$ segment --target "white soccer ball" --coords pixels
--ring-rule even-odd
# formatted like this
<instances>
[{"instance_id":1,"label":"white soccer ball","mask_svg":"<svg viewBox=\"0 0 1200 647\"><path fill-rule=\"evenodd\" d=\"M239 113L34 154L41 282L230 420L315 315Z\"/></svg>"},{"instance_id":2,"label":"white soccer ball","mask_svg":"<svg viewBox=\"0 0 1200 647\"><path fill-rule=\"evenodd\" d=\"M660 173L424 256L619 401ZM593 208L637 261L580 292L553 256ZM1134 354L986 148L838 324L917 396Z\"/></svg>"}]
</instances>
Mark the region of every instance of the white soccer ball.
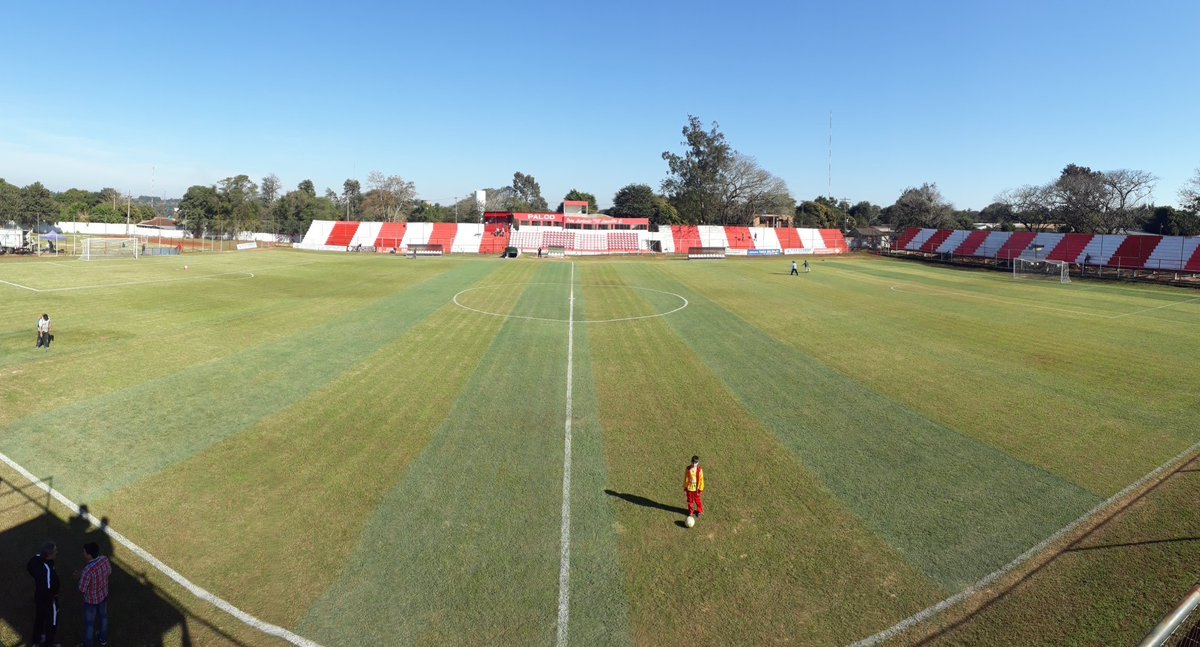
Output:
<instances>
[{"instance_id":1,"label":"white soccer ball","mask_svg":"<svg viewBox=\"0 0 1200 647\"><path fill-rule=\"evenodd\" d=\"M188 266L186 265L184 265L183 269L186 270L188 269Z\"/></svg>"},{"instance_id":2,"label":"white soccer ball","mask_svg":"<svg viewBox=\"0 0 1200 647\"><path fill-rule=\"evenodd\" d=\"M695 516L690 515L685 519L685 524L689 529L695 526L696 520Z\"/></svg>"}]
</instances>

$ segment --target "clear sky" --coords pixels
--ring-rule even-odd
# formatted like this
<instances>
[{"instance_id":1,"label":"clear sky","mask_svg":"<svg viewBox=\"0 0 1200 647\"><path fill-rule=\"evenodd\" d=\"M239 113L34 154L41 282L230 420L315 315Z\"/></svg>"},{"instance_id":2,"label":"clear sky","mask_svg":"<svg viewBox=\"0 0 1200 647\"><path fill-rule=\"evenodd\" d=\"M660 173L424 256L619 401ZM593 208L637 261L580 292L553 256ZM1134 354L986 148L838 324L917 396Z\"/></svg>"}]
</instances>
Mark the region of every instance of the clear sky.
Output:
<instances>
[{"instance_id":1,"label":"clear sky","mask_svg":"<svg viewBox=\"0 0 1200 647\"><path fill-rule=\"evenodd\" d=\"M1103 171L1129 167L1158 175L1156 203L1178 204L1178 191L1200 164L1200 1L1175 1L764 1L752 2L694 0L345 2L105 2L57 1L8 3L0 46L0 177L20 186L39 180L53 190L112 187L135 194L180 197L187 187L245 173L255 180L274 172L288 190L307 177L322 191L377 170L413 181L422 199L447 203L478 188L507 186L516 170L535 176L552 208L572 188L593 193L604 206L628 183L659 184L666 174L663 150L682 152L681 130L690 114L718 123L730 144L785 180L798 200L829 194L829 120L832 112L832 195L889 206L905 188L933 181L956 207L982 209L1002 190L1053 180L1068 162Z\"/></svg>"}]
</instances>

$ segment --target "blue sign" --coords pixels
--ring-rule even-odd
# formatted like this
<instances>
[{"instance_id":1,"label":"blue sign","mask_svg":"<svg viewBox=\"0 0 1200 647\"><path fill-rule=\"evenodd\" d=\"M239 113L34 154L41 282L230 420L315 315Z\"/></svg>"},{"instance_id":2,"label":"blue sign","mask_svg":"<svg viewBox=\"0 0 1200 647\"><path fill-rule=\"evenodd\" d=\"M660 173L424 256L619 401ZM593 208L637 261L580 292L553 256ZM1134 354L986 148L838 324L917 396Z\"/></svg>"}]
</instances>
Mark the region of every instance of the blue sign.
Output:
<instances>
[{"instance_id":1,"label":"blue sign","mask_svg":"<svg viewBox=\"0 0 1200 647\"><path fill-rule=\"evenodd\" d=\"M767 256L782 255L782 249L752 249L747 251L747 255L752 256Z\"/></svg>"}]
</instances>

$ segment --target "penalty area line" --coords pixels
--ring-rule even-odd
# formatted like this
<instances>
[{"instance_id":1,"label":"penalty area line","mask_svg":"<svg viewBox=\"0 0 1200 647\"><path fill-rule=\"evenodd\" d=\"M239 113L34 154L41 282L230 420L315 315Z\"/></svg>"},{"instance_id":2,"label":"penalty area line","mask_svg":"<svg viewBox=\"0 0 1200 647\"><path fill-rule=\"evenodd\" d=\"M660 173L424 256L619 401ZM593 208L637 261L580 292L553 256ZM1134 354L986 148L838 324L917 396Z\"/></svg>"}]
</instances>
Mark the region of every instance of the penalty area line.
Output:
<instances>
[{"instance_id":1,"label":"penalty area line","mask_svg":"<svg viewBox=\"0 0 1200 647\"><path fill-rule=\"evenodd\" d=\"M207 602L237 619L248 626L268 635L280 638L300 647L321 647L318 643L251 615L194 583L130 540L107 525L103 524L89 512L82 516L92 525L96 527L120 544L198 598ZM34 485L44 491L69 509L79 511L79 506L62 494L47 485L26 469L1 452L0 460Z\"/></svg>"},{"instance_id":2,"label":"penalty area line","mask_svg":"<svg viewBox=\"0 0 1200 647\"><path fill-rule=\"evenodd\" d=\"M37 292L42 292L43 290L7 281L1 280L0 279L0 283L14 287L30 291Z\"/></svg>"},{"instance_id":3,"label":"penalty area line","mask_svg":"<svg viewBox=\"0 0 1200 647\"><path fill-rule=\"evenodd\" d=\"M983 578L964 590L935 604L876 634L853 643L849 647L870 647L880 644L962 602L968 598L981 592L989 586L1012 572L1080 527L1111 508L1165 472L1190 460L1200 449L1199 441L1099 504L1066 526L1020 555L1004 566Z\"/></svg>"},{"instance_id":4,"label":"penalty area line","mask_svg":"<svg viewBox=\"0 0 1200 647\"><path fill-rule=\"evenodd\" d=\"M573 340L574 270L574 262L571 266L569 299L568 332L564 437L564 466L563 470L560 561L558 619L556 647L565 647L568 643L569 608L570 542L570 496L571 474L571 440L573 409Z\"/></svg>"}]
</instances>

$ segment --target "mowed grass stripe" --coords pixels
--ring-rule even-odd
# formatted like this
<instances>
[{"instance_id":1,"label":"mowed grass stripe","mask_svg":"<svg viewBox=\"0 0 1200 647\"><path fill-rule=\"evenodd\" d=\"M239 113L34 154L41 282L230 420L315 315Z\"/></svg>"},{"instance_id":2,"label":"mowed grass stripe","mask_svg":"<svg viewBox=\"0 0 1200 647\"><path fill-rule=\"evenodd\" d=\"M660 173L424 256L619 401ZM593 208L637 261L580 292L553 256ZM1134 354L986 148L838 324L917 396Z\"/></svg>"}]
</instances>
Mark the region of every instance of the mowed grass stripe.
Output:
<instances>
[{"instance_id":1,"label":"mowed grass stripe","mask_svg":"<svg viewBox=\"0 0 1200 647\"><path fill-rule=\"evenodd\" d=\"M334 381L251 428L161 472L123 489L103 504L124 533L140 538L151 551L247 610L294 628L314 601L337 579L376 509L449 414L449 404L471 376L503 320L496 318L483 320L467 317L443 295L442 307ZM522 278L530 272L506 265L485 278L484 283ZM500 311L512 304L501 297L489 303ZM303 559L280 559L281 555L303 555Z\"/></svg>"},{"instance_id":2,"label":"mowed grass stripe","mask_svg":"<svg viewBox=\"0 0 1200 647\"><path fill-rule=\"evenodd\" d=\"M633 644L629 615L629 600L625 590L616 532L616 515L604 490L610 485L599 405L593 373L593 352L590 339L591 326L577 323L574 328L574 374L572 448L570 600L569 645L594 646L624 646ZM596 279L593 264L576 264L576 320L586 320L614 312L605 305L614 302L609 289L592 287Z\"/></svg>"},{"instance_id":3,"label":"mowed grass stripe","mask_svg":"<svg viewBox=\"0 0 1200 647\"><path fill-rule=\"evenodd\" d=\"M295 253L274 252L249 256L223 256L198 259L206 267L219 260L217 267L188 269L187 275L203 276L206 271L255 270L254 280L201 280L116 287L79 292L40 294L13 291L0 314L0 367L5 397L29 406L0 406L0 425L75 402L84 394L92 396L115 392L201 364L210 363L271 342L281 341L394 293L395 286L423 281L444 269L419 264L387 266L359 256L357 266L328 256L315 258ZM149 279L184 274L180 266L169 266L156 259L148 262L86 263L72 272L118 282L109 267L127 266ZM33 321L44 312L51 314L57 339L50 352L34 352ZM64 265L37 264L22 271Z\"/></svg>"},{"instance_id":4,"label":"mowed grass stripe","mask_svg":"<svg viewBox=\"0 0 1200 647\"><path fill-rule=\"evenodd\" d=\"M850 513L776 437L751 415L669 324L671 317L587 326L609 471L609 504L616 516L616 533L636 644L835 644L849 642L939 599L944 592ZM683 469L693 453L701 456L707 474L706 513L690 531L679 526L684 516ZM603 301L588 290L590 319L657 307L638 290L605 289ZM654 276L629 275L624 264L585 266L591 283L662 287Z\"/></svg>"},{"instance_id":5,"label":"mowed grass stripe","mask_svg":"<svg viewBox=\"0 0 1200 647\"><path fill-rule=\"evenodd\" d=\"M22 419L6 427L4 448L9 455L36 472L56 475L56 486L77 501L91 502L184 459L302 399L343 373L446 303L456 290L478 279L492 269L487 263L464 264L420 283L399 289L392 295L289 338L250 349L238 355L195 366L112 393L82 398L73 404Z\"/></svg>"},{"instance_id":6,"label":"mowed grass stripe","mask_svg":"<svg viewBox=\"0 0 1200 647\"><path fill-rule=\"evenodd\" d=\"M719 279L720 293L705 280L692 286L773 336L921 414L1083 486L1104 499L1196 441L1193 422L1200 413L1200 405L1190 394L1200 387L1200 377L1188 368L1200 361L1200 349L1190 342L1195 329L1168 323L1033 310L1020 304L1032 300L1055 305L1071 301L1072 312L1121 312L1163 299L1156 287L1148 294L1123 286L1066 285L998 279L993 275L869 257L814 263L814 273L798 278L767 274L771 266L754 262L728 264ZM1014 295L1013 303L995 303L954 295L991 293L996 289ZM958 284L953 294L921 290L952 281ZM876 277L874 271L904 274L904 282ZM1162 375L1171 375L1172 388L1162 388ZM888 289L894 285L906 286L904 293Z\"/></svg>"},{"instance_id":7,"label":"mowed grass stripe","mask_svg":"<svg viewBox=\"0 0 1200 647\"><path fill-rule=\"evenodd\" d=\"M566 339L566 323L507 319L442 426L378 508L342 576L310 610L300 630L328 644L548 644L554 640L557 621ZM530 285L510 311L566 319L569 269L567 264L542 264L531 282L556 285ZM462 317L476 318L485 316L463 311Z\"/></svg>"},{"instance_id":8,"label":"mowed grass stripe","mask_svg":"<svg viewBox=\"0 0 1200 647\"><path fill-rule=\"evenodd\" d=\"M690 288L706 278L677 271L679 291L693 301L688 309L666 320L739 401L824 481L849 510L947 590L957 591L1004 564L1095 505L1100 499L1083 488L944 426L872 390L769 335ZM661 268L625 267L624 274L631 280L673 281Z\"/></svg>"}]
</instances>

